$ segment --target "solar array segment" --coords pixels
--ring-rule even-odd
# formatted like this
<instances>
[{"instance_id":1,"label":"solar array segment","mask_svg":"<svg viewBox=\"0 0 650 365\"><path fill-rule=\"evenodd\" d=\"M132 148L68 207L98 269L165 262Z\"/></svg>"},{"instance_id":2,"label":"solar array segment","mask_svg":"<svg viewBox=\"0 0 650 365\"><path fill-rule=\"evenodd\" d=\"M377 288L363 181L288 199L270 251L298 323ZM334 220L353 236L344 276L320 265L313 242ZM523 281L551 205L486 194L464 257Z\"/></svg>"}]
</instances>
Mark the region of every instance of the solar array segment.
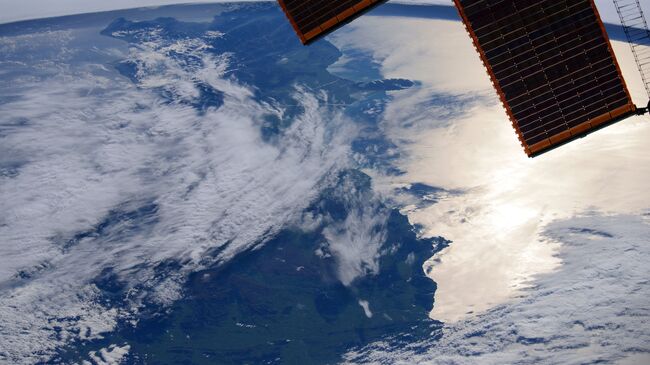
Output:
<instances>
[{"instance_id":1,"label":"solar array segment","mask_svg":"<svg viewBox=\"0 0 650 365\"><path fill-rule=\"evenodd\" d=\"M636 111L622 76L593 0L454 0L461 16L471 36L527 154L532 156L632 114Z\"/></svg>"},{"instance_id":2,"label":"solar array segment","mask_svg":"<svg viewBox=\"0 0 650 365\"><path fill-rule=\"evenodd\" d=\"M318 37L329 33L334 30L343 23L348 22L358 17L366 11L386 1L384 0L277 0L289 19L296 32L303 44L309 43Z\"/></svg>"}]
</instances>

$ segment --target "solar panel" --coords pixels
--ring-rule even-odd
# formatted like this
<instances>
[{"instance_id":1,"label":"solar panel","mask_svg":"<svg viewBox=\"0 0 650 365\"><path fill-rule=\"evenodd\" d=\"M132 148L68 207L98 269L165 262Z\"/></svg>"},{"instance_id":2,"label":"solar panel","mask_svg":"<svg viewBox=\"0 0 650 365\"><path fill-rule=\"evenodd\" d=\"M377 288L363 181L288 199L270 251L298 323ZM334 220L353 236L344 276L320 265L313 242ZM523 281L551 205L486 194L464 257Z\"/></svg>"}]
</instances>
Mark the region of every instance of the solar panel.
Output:
<instances>
[{"instance_id":1,"label":"solar panel","mask_svg":"<svg viewBox=\"0 0 650 365\"><path fill-rule=\"evenodd\" d=\"M384 0L277 0L289 19L293 27L303 44L307 44L318 38L331 32L341 25L350 21L358 17L366 11L386 1Z\"/></svg>"},{"instance_id":2,"label":"solar panel","mask_svg":"<svg viewBox=\"0 0 650 365\"><path fill-rule=\"evenodd\" d=\"M534 156L581 136L634 114L636 110L626 86L605 30L593 0L454 0L461 16L485 65L523 146L528 156Z\"/></svg>"}]
</instances>

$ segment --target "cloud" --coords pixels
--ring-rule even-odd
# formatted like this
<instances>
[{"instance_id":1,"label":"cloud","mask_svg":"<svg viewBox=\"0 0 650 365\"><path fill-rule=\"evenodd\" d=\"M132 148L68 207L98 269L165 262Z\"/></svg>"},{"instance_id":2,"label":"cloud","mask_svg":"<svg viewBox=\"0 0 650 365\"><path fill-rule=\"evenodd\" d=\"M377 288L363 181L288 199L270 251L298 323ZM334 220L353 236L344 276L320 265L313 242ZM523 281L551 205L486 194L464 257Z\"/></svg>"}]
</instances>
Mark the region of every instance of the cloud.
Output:
<instances>
[{"instance_id":1,"label":"cloud","mask_svg":"<svg viewBox=\"0 0 650 365\"><path fill-rule=\"evenodd\" d=\"M0 164L0 204L4 210L0 218L0 360L30 362L45 358L55 349L78 339L99 338L120 320L133 319L144 301L165 305L182 296L181 285L187 272L228 259L259 244L286 225L298 220L333 172L347 166L348 146L356 131L347 129L345 116L325 107L327 96L297 88L295 98L304 110L275 142L264 142L259 131L264 115L284 113L281 107L252 100L252 90L226 75L229 56L207 57L202 43L189 40L168 43L154 37L155 41L132 48L127 60L138 68L136 86L106 73L53 67L61 76L50 80L24 80L0 106ZM624 295L623 302L570 281L576 290L570 295L557 289L572 277L562 275L568 267L550 275L549 283L530 281L555 268L556 247L545 243L598 238L615 248L630 227L630 243L647 234L635 219L625 217L610 227L597 218L544 230L562 212L580 212L597 196L600 209L631 213L648 206L643 193L647 153L641 148L647 140L647 129L640 123L612 127L564 149L573 156L578 146L599 154L599 159L570 159L563 155L530 164L524 159L500 108L485 95L494 95L459 23L365 17L346 29L365 33L368 43L334 35L333 41L346 47L367 43L384 64L384 75L423 80L422 88L396 95L382 124L409 158L403 166L408 174L381 184L424 182L467 194L453 194L430 210L409 211L411 220L426 225L432 235L446 235L475 255L459 256L448 277L483 283L512 284L530 294L530 307L517 307L526 301L505 304L481 316L448 326L440 359L459 361L472 349L488 361L518 356L519 346L542 346L527 325L547 303L526 285L544 285L560 301L579 296L586 298L579 309L589 311L594 292L618 305L640 308L633 295ZM358 276L376 273L385 220L373 209L374 200L358 201L346 219L324 229L328 248L339 264L339 278L348 285ZM439 346L425 341L401 350L379 344L349 355L349 359L376 361L431 359L414 348ZM200 95L196 83L204 83L224 94L223 107L198 112L192 105ZM618 343L597 345L594 357L608 349L612 358L641 349L614 328ZM103 277L129 293L126 305L116 307L104 299ZM430 109L440 95L470 99L467 110ZM619 322L611 318L614 305L598 311L602 319L628 328L631 316L623 316ZM177 52L198 61L195 68L169 56ZM584 173L571 182L556 178L571 173L578 164ZM542 333L542 344L553 343L563 335ZM544 179L530 179L537 169L551 166ZM380 23L393 37L386 37L367 25ZM579 324L572 340L593 339L594 332L581 337ZM505 330L521 325L521 340ZM560 204L558 210L546 210L548 200ZM462 48L446 41L447 37L464 41ZM584 260L600 254L583 248ZM480 331L496 334L473 342ZM440 288L477 287L446 284L439 280ZM554 192L577 192L571 200ZM527 263L508 270L501 263ZM559 307L547 315L568 316ZM492 243L479 251L471 243ZM9 47L22 43L3 36ZM395 122L399 115L406 116L412 123ZM470 73L458 78L459 64ZM513 295L510 290L487 306ZM478 149L476 141L487 139L484 150ZM636 162L621 166L620 161L632 157ZM577 254L567 250L562 257L567 260ZM534 195L524 188L535 181ZM500 328L501 317L512 318ZM556 347L568 355L573 349ZM428 63L409 67L411 61ZM637 279L627 274L617 279Z\"/></svg>"},{"instance_id":2,"label":"cloud","mask_svg":"<svg viewBox=\"0 0 650 365\"><path fill-rule=\"evenodd\" d=\"M346 357L347 363L396 364L436 364L573 363L630 361L647 362L649 325L646 307L648 269L642 266L647 257L648 222L644 213L650 205L645 185L650 176L646 143L650 129L642 118L632 118L533 160L526 158L493 91L476 52L471 47L447 45L448 40L467 37L461 23L448 21L379 18L358 20L349 27L349 33L333 36L334 42L374 54L385 75L422 81L417 89L393 94L381 125L400 150L399 168L407 173L400 176L375 176L373 181L385 192L418 183L458 193L443 196L433 204L403 207L412 223L422 224L424 236L442 236L454 242L424 266L437 287L432 318L446 322L444 330L431 333L431 339L409 343L388 335L385 340L350 352ZM614 42L614 47L635 100L645 100L633 60L626 44ZM447 105L459 102L450 98L467 101L459 112Z\"/></svg>"},{"instance_id":3,"label":"cloud","mask_svg":"<svg viewBox=\"0 0 650 365\"><path fill-rule=\"evenodd\" d=\"M358 303L362 308L367 318L372 318L373 314L371 310L370 311L370 306L368 301L359 299L358 302Z\"/></svg>"},{"instance_id":4,"label":"cloud","mask_svg":"<svg viewBox=\"0 0 650 365\"><path fill-rule=\"evenodd\" d=\"M94 364L99 365L117 365L121 364L124 358L128 353L130 349L130 345L118 346L113 344L107 348L102 349L98 351L93 351L88 354L92 361L93 362L85 361L83 365L90 365Z\"/></svg>"},{"instance_id":5,"label":"cloud","mask_svg":"<svg viewBox=\"0 0 650 365\"><path fill-rule=\"evenodd\" d=\"M266 115L282 113L282 108L254 101L252 91L224 73L230 59L225 55L211 57L202 51L206 46L195 40L169 43L153 38L152 42L131 49L127 59L138 67L137 85L104 71L93 73L85 67L62 69L60 76L20 83L9 101L0 105L1 164L13 173L0 175L0 289L0 360L16 363L29 363L49 358L55 349L78 340L100 338L121 320L136 319L143 302L165 306L179 298L184 277L193 270L232 258L236 254L262 243L283 227L298 221L302 212L318 194L330 174L347 165L348 145L354 133L340 112L326 107L327 95L297 88L294 97L303 110L274 142L264 142L260 131ZM191 104L197 96L195 84L206 83L223 94L223 106L198 112ZM111 285L128 294L116 305L104 297ZM196 68L189 68L173 56L182 53L197 60ZM170 92L177 96L171 101L160 96Z\"/></svg>"},{"instance_id":6,"label":"cloud","mask_svg":"<svg viewBox=\"0 0 650 365\"><path fill-rule=\"evenodd\" d=\"M380 256L380 250L386 238L386 232L385 225L388 217L387 213L377 205L363 203L363 205L352 209L344 221L337 224L330 224L324 229L323 233L328 243L328 248L335 258L337 262L338 277L344 285L350 285L356 278L377 273L379 269L378 261Z\"/></svg>"},{"instance_id":7,"label":"cloud","mask_svg":"<svg viewBox=\"0 0 650 365\"><path fill-rule=\"evenodd\" d=\"M384 341L347 353L347 363L364 364L528 364L548 363L553 364L616 363L646 363L650 358L650 312L646 305L650 289L648 285L650 250L647 239L650 235L650 220L636 216L624 215L607 216L596 213L553 223L546 227L544 235L549 239L561 242L560 255L563 261L561 270L537 277L534 287L526 290L520 298L497 307L481 315L446 326L440 339L407 344Z\"/></svg>"},{"instance_id":8,"label":"cloud","mask_svg":"<svg viewBox=\"0 0 650 365\"><path fill-rule=\"evenodd\" d=\"M380 196L373 191L368 176L357 170L348 170L339 174L337 182L324 192L325 201L333 201L329 204L319 203L317 212L311 212L303 215L301 225L303 229L317 229L323 226L322 233L325 241L317 251L317 255L324 257L333 257L335 261L338 279L346 286L350 286L357 278L377 274L379 270L379 259L382 254L382 246L386 243L387 225L390 210L384 204Z\"/></svg>"},{"instance_id":9,"label":"cloud","mask_svg":"<svg viewBox=\"0 0 650 365\"><path fill-rule=\"evenodd\" d=\"M571 217L594 207L605 211L636 214L650 205L644 184L650 174L645 144L650 130L642 118L633 118L535 159L527 159L520 146L465 30L460 22L438 20L383 17L367 17L351 23L347 32L330 37L340 47L355 47L373 55L385 77L419 80L420 84L410 90L395 93L384 114L381 127L400 150L398 167L407 173L400 176L375 176L374 183L387 194L393 188L419 183L461 193L449 195L436 203L420 207L403 207L411 222L422 225L424 235L444 237L454 242L426 265L427 274L438 284L432 318L453 321L488 309L517 295L519 290L528 286L537 274L554 270L560 263L555 254L558 244L540 237L545 225L554 220ZM630 51L624 43L614 42L614 47L635 100L644 104L643 92Z\"/></svg>"}]
</instances>

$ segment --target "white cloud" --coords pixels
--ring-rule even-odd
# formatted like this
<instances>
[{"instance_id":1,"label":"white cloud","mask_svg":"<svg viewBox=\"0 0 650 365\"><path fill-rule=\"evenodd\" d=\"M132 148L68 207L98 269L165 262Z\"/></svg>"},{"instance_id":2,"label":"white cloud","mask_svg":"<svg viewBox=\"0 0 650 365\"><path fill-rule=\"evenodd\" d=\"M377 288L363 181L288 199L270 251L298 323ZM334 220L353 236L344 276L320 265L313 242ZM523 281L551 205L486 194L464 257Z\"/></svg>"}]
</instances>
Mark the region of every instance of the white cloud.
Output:
<instances>
[{"instance_id":1,"label":"white cloud","mask_svg":"<svg viewBox=\"0 0 650 365\"><path fill-rule=\"evenodd\" d=\"M0 105L2 123L11 126L0 148L0 156L13 156L20 170L16 177L0 177L0 205L5 209L0 219L0 324L0 359L28 362L36 360L34 350L38 345L43 355L77 337L95 338L112 329L118 319L131 316L98 302L98 288L87 281L109 267L132 289L133 306L146 295L167 304L180 296L179 284L187 272L215 260L225 260L261 241L288 223L297 220L328 174L346 163L348 141L354 133L344 129L343 116L321 107L327 97L298 90L295 98L306 110L282 136L282 144L263 143L258 132L262 114L282 112L281 107L253 102L250 90L223 75L229 57L205 58L200 48L205 45L188 43L153 43L132 49L131 58L141 71L138 90L125 82L87 74L66 74L50 82L40 82L22 91L21 99ZM601 154L598 164L558 157L531 163L524 158L501 110L495 105L479 105L455 125L431 117L433 113L414 109L434 91L457 93L478 88L481 96L493 95L477 59L459 23L365 17L348 28L363 33L384 64L385 75L424 80L422 89L404 93L388 109L385 126L412 156L424 156L404 164L409 173L396 183L422 182L470 191L423 212L411 212L411 219L428 224L431 234L449 234L456 247L483 242L514 244L501 250L476 250L482 257L461 255L450 276L468 280L493 278L488 271L465 275L475 268L494 268L504 261L538 264L536 270L521 266L501 273L506 279L492 281L521 288L539 273L539 262L547 264L542 271L551 270L557 257L537 240L547 223L558 218L558 212L581 212L596 195L600 209L631 212L648 206L643 194L648 154L643 150L649 129L636 122L610 128L564 149L574 157L577 147ZM375 273L382 238L381 219L364 203L343 222L324 231L331 251L339 263L339 278L348 284L360 275ZM527 332L526 322L547 303L533 292L530 307L519 309L520 301L449 328L448 343L463 340L484 322L499 325L499 316L508 315ZM194 81L203 81L225 92L225 107L198 116L190 106L163 103L153 92L161 87L188 102L197 97ZM503 344L494 344L496 336L475 344L477 349L495 349L487 360L513 357L520 345L505 333ZM571 278L561 274L572 271L568 264L544 282L559 301L571 297L557 288ZM202 66L190 71L164 54L172 50L198 55ZM628 226L638 223L628 216L606 230L616 238L599 240L615 248ZM155 276L154 266L169 259L183 260L185 268L174 275ZM537 181L535 188L544 188L536 199L567 204L550 211L523 188L528 181ZM619 341L612 345L600 344L593 353L597 355L608 349L616 357L631 340L617 331ZM390 120L399 115L412 117L419 135L415 137ZM532 171L563 159L558 170L550 170L540 182L531 178ZM375 359L411 358L412 352L383 353L377 344ZM108 224L100 236L92 233L110 214L124 215ZM578 163L584 173L571 181L556 178L570 173ZM629 242L639 241L647 231L630 226ZM373 22L378 22L392 37L367 32ZM595 219L578 223L595 231L606 222ZM563 226L554 226L547 238L562 241ZM634 295L626 295L619 304L639 308ZM570 199L552 193L560 188L580 193ZM575 287L578 294L590 305L590 288ZM491 155L474 146L487 135L493 137L485 144ZM603 245L579 252L599 258ZM126 214L145 207L155 211L133 218ZM613 306L601 308L602 320L611 321ZM594 238L577 234L566 246ZM348 47L364 43L333 36ZM443 356L460 360L449 344ZM624 316L618 323L626 329L630 319ZM150 220L143 231L136 219ZM564 260L576 254L565 247ZM407 67L409 60L429 64ZM460 62L469 73L458 76ZM87 236L71 239L77 232L90 232ZM604 300L618 300L603 290ZM473 222L471 231L460 220ZM469 128L483 122L485 129ZM389 44L392 52L379 47ZM21 270L28 278L16 277ZM619 163L630 157L635 162ZM607 195L613 190L623 195Z\"/></svg>"},{"instance_id":2,"label":"white cloud","mask_svg":"<svg viewBox=\"0 0 650 365\"><path fill-rule=\"evenodd\" d=\"M650 294L650 288L647 284L650 271L647 262L650 258L650 222L637 216L606 216L595 214L549 224L544 235L563 244L559 252L563 261L562 268L556 272L537 277L534 288L525 291L523 296L476 317L446 326L441 339L407 344L391 344L386 340L346 354L347 362L357 364L515 364L547 364L626 363L642 364L650 361L650 312L647 307L647 299Z\"/></svg>"},{"instance_id":3,"label":"white cloud","mask_svg":"<svg viewBox=\"0 0 650 365\"><path fill-rule=\"evenodd\" d=\"M346 165L349 141L354 134L341 114L325 107L326 96L297 88L295 98L304 110L274 143L263 142L260 131L264 115L283 113L282 108L252 100L252 91L223 75L229 57L210 57L201 51L205 45L189 40L181 44L158 41L132 48L130 58L141 70L138 88L122 78L112 79L88 73L83 69L67 71L55 78L17 86L18 99L0 105L0 119L4 134L0 148L0 156L10 157L17 166L16 176L0 176L0 288L0 362L29 363L47 358L52 350L76 339L93 339L112 329L120 318L130 319L144 297L165 305L178 298L186 274L204 265L229 260L233 255L262 242L287 224L295 223L331 173ZM224 92L224 106L201 113L183 103L164 101L155 93L162 88L189 102L197 96L192 82L202 81ZM102 301L99 289L91 281L109 268L130 292L126 309L118 311ZM167 55L173 51L197 57L200 66L189 68ZM170 260L182 262L182 268L169 272L156 271L156 266Z\"/></svg>"},{"instance_id":4,"label":"white cloud","mask_svg":"<svg viewBox=\"0 0 650 365\"><path fill-rule=\"evenodd\" d=\"M451 93L463 93L473 90L480 91L492 86L485 76L485 70L481 68L472 43L460 22L412 18L374 17L363 17L347 26L349 31L335 33L328 39L340 48L359 48L368 50L381 65L382 75L387 78L409 78L424 82L428 86ZM430 97L432 90L427 88L424 95L416 94L422 97ZM422 111L410 110L408 116L412 116ZM469 57L462 57L458 55L472 55ZM372 31L373 27L382 31ZM385 42L391 42L388 48ZM387 33L391 36L386 39Z\"/></svg>"},{"instance_id":5,"label":"white cloud","mask_svg":"<svg viewBox=\"0 0 650 365\"><path fill-rule=\"evenodd\" d=\"M646 183L650 178L647 142L650 130L645 118L632 118L535 159L527 159L493 91L480 60L471 46L449 45L449 39L468 39L461 23L437 20L369 18L350 24L349 32L331 38L347 47L360 47L376 56L385 76L422 80L420 89L394 93L382 125L401 150L400 167L407 173L397 177L374 176L378 188L384 192L416 182L459 192L442 197L437 203L423 208L410 206L404 209L411 222L424 225L425 235L442 236L453 241L450 247L429 262L430 277L438 284L432 317L446 322L443 336L408 344L388 336L387 340L347 354L349 363L396 364L437 364L580 363L648 360L649 314L646 307L648 269L642 265L650 255L647 245L650 228L643 214L650 206ZM627 45L614 41L614 47L635 100L645 104L646 98ZM457 96L462 100L475 98L461 114L450 105L449 96ZM432 108L429 101L440 103Z\"/></svg>"},{"instance_id":6,"label":"white cloud","mask_svg":"<svg viewBox=\"0 0 650 365\"><path fill-rule=\"evenodd\" d=\"M379 269L378 261L380 256L380 249L385 240L387 214L371 203L366 206L354 207L348 214L344 222L337 224L330 224L324 229L323 233L328 242L328 248L335 258L337 262L338 277L344 285L350 285L356 278L377 273Z\"/></svg>"},{"instance_id":7,"label":"white cloud","mask_svg":"<svg viewBox=\"0 0 650 365\"><path fill-rule=\"evenodd\" d=\"M121 364L127 354L128 355L130 349L130 345L118 346L114 344L106 348L104 348L98 351L93 351L88 354L92 362L86 361L85 360L84 365L117 365Z\"/></svg>"},{"instance_id":8,"label":"white cloud","mask_svg":"<svg viewBox=\"0 0 650 365\"><path fill-rule=\"evenodd\" d=\"M359 299L358 302L358 303L362 308L367 318L372 318L373 314L371 310L370 311L370 306L368 301Z\"/></svg>"},{"instance_id":9,"label":"white cloud","mask_svg":"<svg viewBox=\"0 0 650 365\"><path fill-rule=\"evenodd\" d=\"M376 185L383 191L417 182L465 193L450 195L425 208L407 207L404 211L413 223L423 224L426 235L442 236L453 241L452 245L427 264L429 274L438 284L432 318L451 321L488 309L516 295L518 290L529 285L535 275L553 270L560 262L554 254L558 244L539 238L544 226L553 220L570 217L592 207L622 213L637 213L650 205L644 182L650 178L646 141L650 130L641 118L633 118L535 159L526 158L500 105L478 56L472 47L465 30L459 22L424 19L403 19L368 17L351 24L348 32L335 35L331 40L344 47L360 47L374 55L385 77L420 80L423 86L395 94L384 115L383 127L402 151L401 168L408 173L397 177L375 176ZM643 90L627 45L615 41L614 46L631 90L639 103L645 104ZM455 106L460 100L473 100L460 110Z\"/></svg>"},{"instance_id":10,"label":"white cloud","mask_svg":"<svg viewBox=\"0 0 650 365\"><path fill-rule=\"evenodd\" d=\"M355 176L345 176L335 188L335 196L344 204L347 215L343 221L336 222L328 215L321 217L303 217L303 227L313 225L312 220L326 223L323 233L327 244L319 250L319 255L324 257L333 256L336 261L338 278L346 286L351 285L354 280L363 276L376 274L379 270L379 259L381 255L381 249L386 240L386 228L389 212L382 204L378 197L371 191L360 191L357 186L358 182Z\"/></svg>"}]
</instances>

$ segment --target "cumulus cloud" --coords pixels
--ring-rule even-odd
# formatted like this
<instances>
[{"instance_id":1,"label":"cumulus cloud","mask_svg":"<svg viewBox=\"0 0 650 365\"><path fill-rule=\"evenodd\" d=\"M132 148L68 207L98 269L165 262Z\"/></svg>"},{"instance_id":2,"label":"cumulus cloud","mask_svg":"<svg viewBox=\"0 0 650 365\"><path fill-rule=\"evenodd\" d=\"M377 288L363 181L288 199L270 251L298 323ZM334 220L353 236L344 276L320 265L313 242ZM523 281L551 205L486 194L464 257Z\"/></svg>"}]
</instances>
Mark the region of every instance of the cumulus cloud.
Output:
<instances>
[{"instance_id":1,"label":"cumulus cloud","mask_svg":"<svg viewBox=\"0 0 650 365\"><path fill-rule=\"evenodd\" d=\"M327 257L333 257L337 265L337 274L340 281L347 286L351 285L355 279L369 275L376 274L379 270L379 259L382 254L382 247L386 240L386 226L390 210L384 206L380 198L369 186L370 181L367 175L355 171L342 173L336 186L328 191L330 198L334 199L344 213L345 217L335 217L329 212L314 216L308 215L302 217L302 228L316 227L320 224L324 226L322 233L326 241L323 247L319 248L318 254ZM342 214L337 210L334 215Z\"/></svg>"},{"instance_id":2,"label":"cumulus cloud","mask_svg":"<svg viewBox=\"0 0 650 365\"><path fill-rule=\"evenodd\" d=\"M98 351L93 351L89 353L89 356L92 361L84 361L84 365L116 365L121 364L124 358L128 353L130 349L130 345L127 344L123 346L119 346L114 344L106 348L102 349Z\"/></svg>"}]
</instances>

